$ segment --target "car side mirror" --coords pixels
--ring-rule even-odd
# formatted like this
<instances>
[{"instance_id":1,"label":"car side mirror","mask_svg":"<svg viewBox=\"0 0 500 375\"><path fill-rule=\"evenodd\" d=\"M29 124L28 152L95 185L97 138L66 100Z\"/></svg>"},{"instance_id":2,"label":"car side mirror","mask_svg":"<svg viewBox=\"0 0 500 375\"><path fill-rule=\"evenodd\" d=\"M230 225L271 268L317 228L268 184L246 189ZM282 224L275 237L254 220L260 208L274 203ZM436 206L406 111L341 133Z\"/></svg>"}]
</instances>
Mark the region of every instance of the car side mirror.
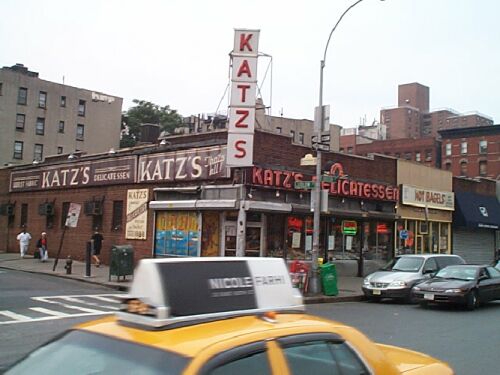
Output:
<instances>
[{"instance_id":1,"label":"car side mirror","mask_svg":"<svg viewBox=\"0 0 500 375\"><path fill-rule=\"evenodd\" d=\"M482 281L488 279L488 277L484 275L480 276L479 275L478 281Z\"/></svg>"},{"instance_id":2,"label":"car side mirror","mask_svg":"<svg viewBox=\"0 0 500 375\"><path fill-rule=\"evenodd\" d=\"M423 274L433 274L437 272L436 270L432 269L427 269L423 271Z\"/></svg>"}]
</instances>

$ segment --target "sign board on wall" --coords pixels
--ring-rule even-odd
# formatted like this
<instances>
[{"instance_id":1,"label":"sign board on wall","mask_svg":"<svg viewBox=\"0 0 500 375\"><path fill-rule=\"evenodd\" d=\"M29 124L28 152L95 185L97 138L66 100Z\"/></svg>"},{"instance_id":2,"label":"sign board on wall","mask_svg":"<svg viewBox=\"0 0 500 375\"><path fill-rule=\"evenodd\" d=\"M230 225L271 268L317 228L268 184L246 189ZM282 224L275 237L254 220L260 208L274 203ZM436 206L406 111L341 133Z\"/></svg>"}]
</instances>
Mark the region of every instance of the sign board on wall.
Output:
<instances>
[{"instance_id":1,"label":"sign board on wall","mask_svg":"<svg viewBox=\"0 0 500 375\"><path fill-rule=\"evenodd\" d=\"M241 167L253 165L253 142L255 122L255 113L257 78L257 66L258 54L259 30L235 29L233 52L231 52L232 62L231 97L230 101L228 135L227 164L231 166Z\"/></svg>"},{"instance_id":2,"label":"sign board on wall","mask_svg":"<svg viewBox=\"0 0 500 375\"><path fill-rule=\"evenodd\" d=\"M424 207L441 210L454 211L454 192L444 192L420 188L408 185L402 185L402 204L419 207Z\"/></svg>"},{"instance_id":3,"label":"sign board on wall","mask_svg":"<svg viewBox=\"0 0 500 375\"><path fill-rule=\"evenodd\" d=\"M113 159L87 161L83 162L67 163L42 167L21 171L14 171L11 174L10 187L10 192L75 188L120 184L131 184L136 182L136 168L137 158L132 156Z\"/></svg>"},{"instance_id":4,"label":"sign board on wall","mask_svg":"<svg viewBox=\"0 0 500 375\"><path fill-rule=\"evenodd\" d=\"M147 209L149 194L149 189L131 189L127 191L127 198L126 221L125 235L126 239L131 239L146 240L147 236Z\"/></svg>"},{"instance_id":5,"label":"sign board on wall","mask_svg":"<svg viewBox=\"0 0 500 375\"><path fill-rule=\"evenodd\" d=\"M66 226L72 228L76 228L78 223L79 216L81 211L81 205L76 203L70 203L66 220L65 225Z\"/></svg>"}]
</instances>

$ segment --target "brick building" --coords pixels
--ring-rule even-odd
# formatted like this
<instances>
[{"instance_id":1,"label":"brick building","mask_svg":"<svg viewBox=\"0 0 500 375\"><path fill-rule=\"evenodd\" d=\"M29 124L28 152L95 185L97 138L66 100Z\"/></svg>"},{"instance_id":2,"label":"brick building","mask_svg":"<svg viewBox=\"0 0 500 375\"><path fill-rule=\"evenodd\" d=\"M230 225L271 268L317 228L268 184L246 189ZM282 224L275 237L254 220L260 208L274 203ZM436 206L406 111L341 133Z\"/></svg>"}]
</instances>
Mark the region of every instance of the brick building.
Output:
<instances>
[{"instance_id":1,"label":"brick building","mask_svg":"<svg viewBox=\"0 0 500 375\"><path fill-rule=\"evenodd\" d=\"M0 68L0 130L2 135L0 139L0 165L9 164L24 164L43 160L46 156L71 153L79 151L93 153L103 152L119 147L121 120L122 99L96 92L40 79L37 73L29 70L20 63L10 67Z\"/></svg>"},{"instance_id":2,"label":"brick building","mask_svg":"<svg viewBox=\"0 0 500 375\"><path fill-rule=\"evenodd\" d=\"M257 130L255 134L254 167L230 168L225 165L226 131L168 137L166 144L155 144L117 151L113 154L96 154L73 159L49 159L37 165L12 166L0 170L0 203L2 208L0 218L0 236L8 239L0 244L2 251L18 252L16 235L24 225L35 238L43 231L48 232L50 256L54 256L64 231L66 217L71 203L81 204L81 211L77 228L66 228L62 257L70 256L83 260L85 245L96 227L102 231L104 238L102 257L104 262L109 262L109 251L112 245L132 244L136 259L154 256L280 256L289 259L311 259L313 220L309 190L295 188L295 182L315 180L315 166L300 166L300 160L311 148L292 143L288 136ZM400 196L396 181L396 160L381 156L365 157L325 152L323 156L324 170L341 177L335 182L323 182L322 187L328 191L329 198L322 210L320 247L323 256L356 261L362 249L370 261L384 263L394 255L394 239L395 207ZM357 229L348 240L342 233L342 223L349 220Z\"/></svg>"},{"instance_id":3,"label":"brick building","mask_svg":"<svg viewBox=\"0 0 500 375\"><path fill-rule=\"evenodd\" d=\"M427 166L439 168L441 167L441 142L433 138L429 137L428 138L410 139L394 139L382 141L374 141L370 143L356 145L356 154L366 156L372 153L377 153L416 162L421 163Z\"/></svg>"},{"instance_id":4,"label":"brick building","mask_svg":"<svg viewBox=\"0 0 500 375\"><path fill-rule=\"evenodd\" d=\"M486 177L497 180L500 180L500 125L443 130L439 132L442 139L441 154L442 152L442 168L452 171L454 176L475 177Z\"/></svg>"},{"instance_id":5,"label":"brick building","mask_svg":"<svg viewBox=\"0 0 500 375\"><path fill-rule=\"evenodd\" d=\"M438 131L444 129L482 126L493 125L493 118L476 112L460 113L451 109L439 109L430 111L429 106L430 100L429 87L417 83L398 85L398 106L394 108L385 108L380 111L380 122L387 126L387 139L437 137Z\"/></svg>"}]
</instances>

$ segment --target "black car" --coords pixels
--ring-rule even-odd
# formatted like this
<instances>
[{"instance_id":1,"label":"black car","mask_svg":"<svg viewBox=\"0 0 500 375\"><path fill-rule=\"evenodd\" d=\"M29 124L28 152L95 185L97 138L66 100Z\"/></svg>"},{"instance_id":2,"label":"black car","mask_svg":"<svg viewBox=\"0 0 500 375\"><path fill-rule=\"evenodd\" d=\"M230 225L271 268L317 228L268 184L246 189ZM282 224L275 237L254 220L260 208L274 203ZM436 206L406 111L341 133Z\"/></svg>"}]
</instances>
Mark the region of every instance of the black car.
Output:
<instances>
[{"instance_id":1,"label":"black car","mask_svg":"<svg viewBox=\"0 0 500 375\"><path fill-rule=\"evenodd\" d=\"M465 305L469 310L473 310L481 303L500 299L500 271L492 266L482 265L457 265L455 266L449 266L441 270L431 279L413 287L412 292L414 300L418 302L424 307L431 303L449 303Z\"/></svg>"}]
</instances>

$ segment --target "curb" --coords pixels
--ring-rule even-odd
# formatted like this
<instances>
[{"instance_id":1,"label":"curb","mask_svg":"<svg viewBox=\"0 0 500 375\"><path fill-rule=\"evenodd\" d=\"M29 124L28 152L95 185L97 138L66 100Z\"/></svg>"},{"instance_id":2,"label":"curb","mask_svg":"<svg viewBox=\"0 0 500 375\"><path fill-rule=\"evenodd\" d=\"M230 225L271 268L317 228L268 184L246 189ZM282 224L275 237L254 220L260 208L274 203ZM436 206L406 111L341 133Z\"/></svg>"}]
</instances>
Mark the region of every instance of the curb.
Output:
<instances>
[{"instance_id":1,"label":"curb","mask_svg":"<svg viewBox=\"0 0 500 375\"><path fill-rule=\"evenodd\" d=\"M45 275L53 277L57 277L75 281L97 285L108 288L113 289L120 291L126 292L130 289L124 285L117 285L109 284L105 282L96 281L89 279L84 279L76 277L72 277L64 274L53 274L39 271L31 270L26 270L0 265L0 268L29 273L36 274Z\"/></svg>"},{"instance_id":2,"label":"curb","mask_svg":"<svg viewBox=\"0 0 500 375\"><path fill-rule=\"evenodd\" d=\"M365 300L365 299L364 295L353 295L351 296L320 296L304 297L304 304L311 304L328 303L351 302L359 302Z\"/></svg>"}]
</instances>

